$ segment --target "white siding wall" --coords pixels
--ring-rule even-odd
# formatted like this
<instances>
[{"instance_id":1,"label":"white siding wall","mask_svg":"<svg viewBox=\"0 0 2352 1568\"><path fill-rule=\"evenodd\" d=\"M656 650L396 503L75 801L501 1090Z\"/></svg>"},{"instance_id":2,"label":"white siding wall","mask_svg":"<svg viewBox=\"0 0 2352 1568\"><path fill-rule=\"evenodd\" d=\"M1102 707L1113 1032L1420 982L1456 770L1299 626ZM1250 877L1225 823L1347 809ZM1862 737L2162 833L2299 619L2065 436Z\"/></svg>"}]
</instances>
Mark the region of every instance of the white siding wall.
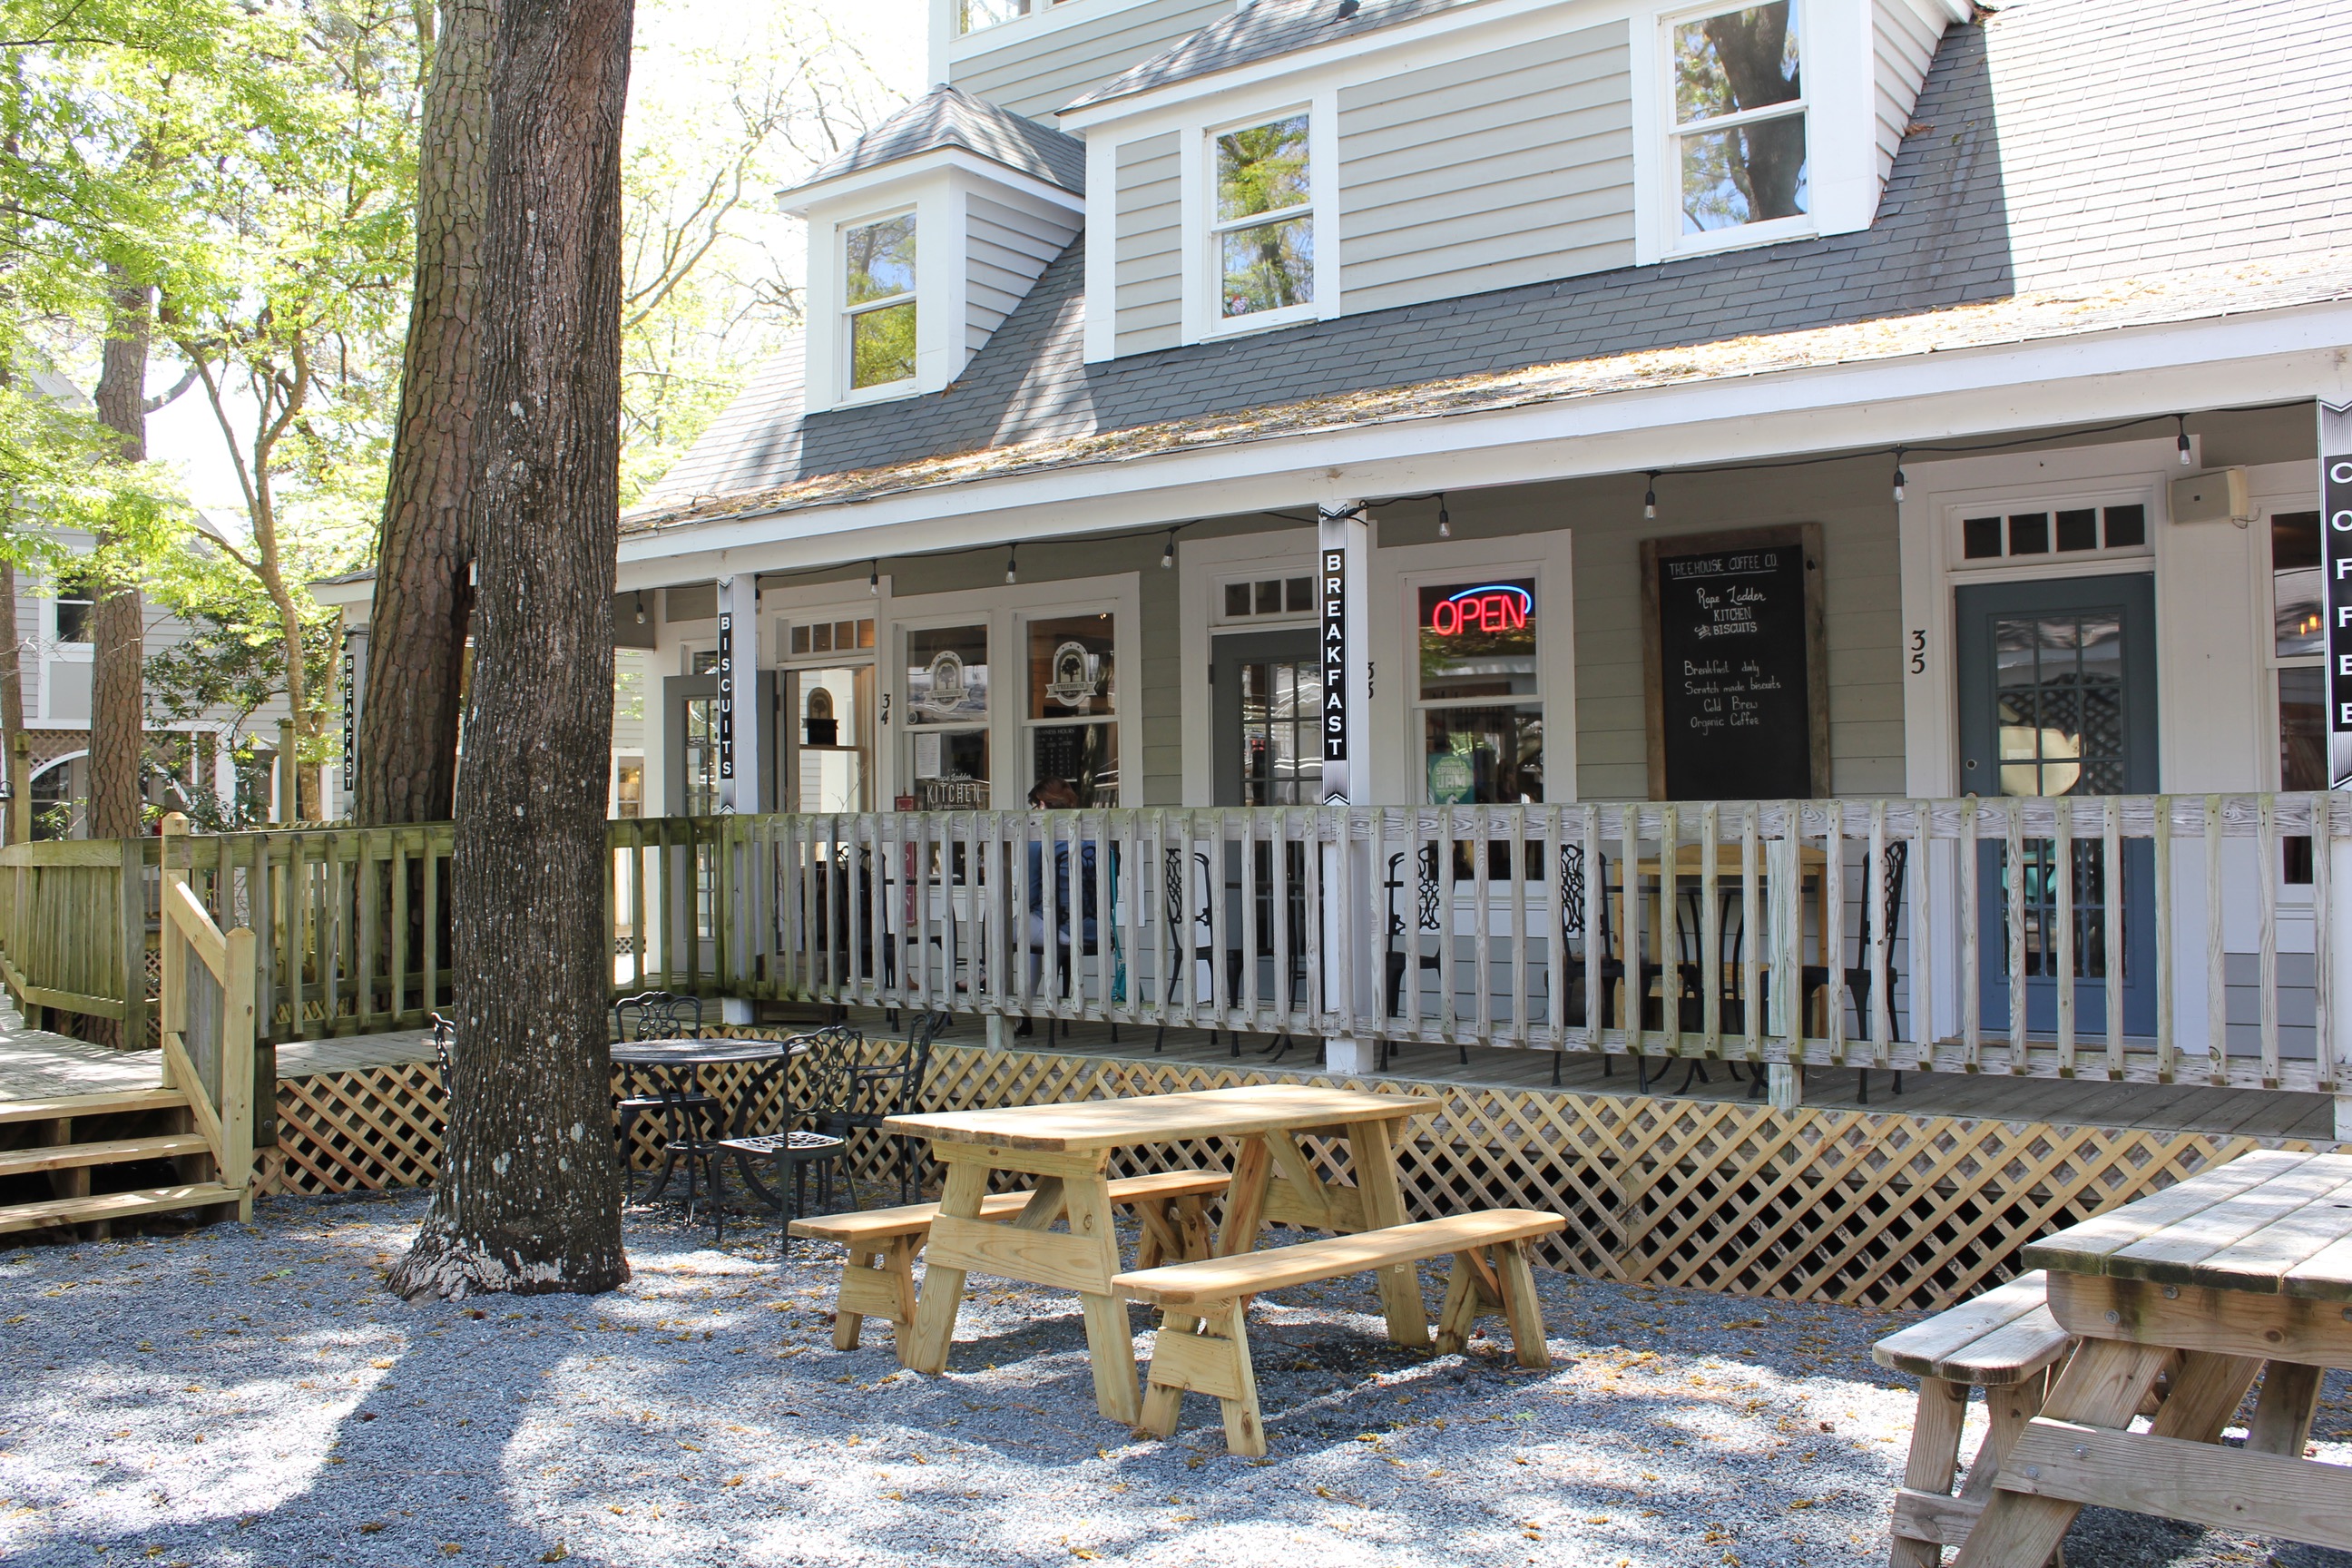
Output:
<instances>
[{"instance_id":1,"label":"white siding wall","mask_svg":"<svg viewBox=\"0 0 2352 1568\"><path fill-rule=\"evenodd\" d=\"M949 79L956 86L1013 111L1054 123L1055 111L1089 89L1151 57L1181 37L1233 12L1232 0L1146 0L1120 6L1107 0L1076 0L1095 13L1076 20L1055 9L952 42L949 47Z\"/></svg>"},{"instance_id":2,"label":"white siding wall","mask_svg":"<svg viewBox=\"0 0 2352 1568\"><path fill-rule=\"evenodd\" d=\"M1874 6L1874 115L1880 183L1887 178L1946 24L1942 16L1925 0L1875 0Z\"/></svg>"},{"instance_id":3,"label":"white siding wall","mask_svg":"<svg viewBox=\"0 0 2352 1568\"><path fill-rule=\"evenodd\" d=\"M1066 247L1080 226L1076 215L1041 201L1024 202L1018 206L975 194L966 197L966 332L968 352L977 353L1025 294L1046 265Z\"/></svg>"},{"instance_id":4,"label":"white siding wall","mask_svg":"<svg viewBox=\"0 0 2352 1568\"><path fill-rule=\"evenodd\" d=\"M1544 38L1534 45L1460 58L1339 90L1340 259L1344 307L1350 314L1630 265L1633 259L1634 208L1631 86L1626 25L1615 23Z\"/></svg>"},{"instance_id":5,"label":"white siding wall","mask_svg":"<svg viewBox=\"0 0 2352 1568\"><path fill-rule=\"evenodd\" d=\"M1172 132L1124 143L1116 150L1117 188L1113 205L1116 228L1116 352L1121 355L1175 346L1180 342L1181 313L1181 254L1178 135Z\"/></svg>"}]
</instances>

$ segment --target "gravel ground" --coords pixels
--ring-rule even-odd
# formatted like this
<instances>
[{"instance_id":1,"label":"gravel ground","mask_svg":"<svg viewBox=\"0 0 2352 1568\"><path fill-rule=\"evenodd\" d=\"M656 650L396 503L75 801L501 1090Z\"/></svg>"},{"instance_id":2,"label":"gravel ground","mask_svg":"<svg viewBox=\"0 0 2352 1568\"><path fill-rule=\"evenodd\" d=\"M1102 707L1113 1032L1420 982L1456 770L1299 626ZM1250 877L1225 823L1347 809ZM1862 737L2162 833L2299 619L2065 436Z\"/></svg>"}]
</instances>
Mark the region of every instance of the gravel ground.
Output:
<instances>
[{"instance_id":1,"label":"gravel ground","mask_svg":"<svg viewBox=\"0 0 2352 1568\"><path fill-rule=\"evenodd\" d=\"M1252 1327L1273 1455L1255 1462L1224 1456L1213 1402L1192 1398L1175 1440L1139 1440L1097 1416L1075 1300L982 1281L964 1309L950 1373L929 1379L898 1369L883 1326L855 1353L831 1349L827 1319L838 1254L803 1245L780 1263L770 1230L713 1248L705 1229L649 1210L630 1216L634 1282L610 1296L406 1306L379 1283L423 1211L421 1196L265 1203L257 1226L0 1254L0 1557L31 1565L125 1560L230 1565L606 1563L623 1564L1063 1563L1444 1565L1769 1565L1883 1561L1886 1510L1908 1434L1911 1390L1871 1366L1866 1348L1897 1315L1594 1284L1539 1270L1557 1368L1523 1373L1489 1340L1458 1358L1424 1359L1385 1344L1367 1279L1263 1297ZM2095 1510L2068 1542L2075 1566L2241 1563L2352 1568L2352 1555L2240 1540ZM2352 1397L2336 1376L2316 1430L2326 1457L2352 1462Z\"/></svg>"}]
</instances>

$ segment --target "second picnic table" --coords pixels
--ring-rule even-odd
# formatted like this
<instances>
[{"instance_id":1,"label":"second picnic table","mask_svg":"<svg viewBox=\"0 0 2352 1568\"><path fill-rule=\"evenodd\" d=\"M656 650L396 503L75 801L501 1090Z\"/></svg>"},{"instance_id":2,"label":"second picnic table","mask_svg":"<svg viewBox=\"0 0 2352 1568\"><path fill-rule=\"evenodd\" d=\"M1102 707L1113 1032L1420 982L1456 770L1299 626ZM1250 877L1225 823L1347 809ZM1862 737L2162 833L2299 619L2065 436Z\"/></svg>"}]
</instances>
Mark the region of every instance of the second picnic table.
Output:
<instances>
[{"instance_id":1,"label":"second picnic table","mask_svg":"<svg viewBox=\"0 0 2352 1568\"><path fill-rule=\"evenodd\" d=\"M1083 1303L1097 1405L1104 1415L1133 1426L1141 1416L1139 1380L1125 1303L1112 1294L1111 1280L1121 1269L1108 1178L1110 1155L1120 1147L1226 1138L1240 1142L1214 1253L1220 1257L1250 1250L1268 1220L1349 1233L1402 1225L1406 1217L1396 1161L1398 1122L1438 1109L1429 1099L1292 1084L899 1117L886 1123L888 1131L927 1139L947 1171L906 1364L927 1373L944 1371L968 1271L1076 1291ZM1412 1268L1382 1268L1379 1285L1389 1336L1402 1346L1428 1345L1428 1324ZM1312 1133L1342 1135L1349 1146L1354 1187L1323 1183L1297 1138ZM991 1173L999 1170L1036 1178L1029 1204L1009 1223L981 1218ZM1046 1229L1066 1209L1069 1234Z\"/></svg>"}]
</instances>

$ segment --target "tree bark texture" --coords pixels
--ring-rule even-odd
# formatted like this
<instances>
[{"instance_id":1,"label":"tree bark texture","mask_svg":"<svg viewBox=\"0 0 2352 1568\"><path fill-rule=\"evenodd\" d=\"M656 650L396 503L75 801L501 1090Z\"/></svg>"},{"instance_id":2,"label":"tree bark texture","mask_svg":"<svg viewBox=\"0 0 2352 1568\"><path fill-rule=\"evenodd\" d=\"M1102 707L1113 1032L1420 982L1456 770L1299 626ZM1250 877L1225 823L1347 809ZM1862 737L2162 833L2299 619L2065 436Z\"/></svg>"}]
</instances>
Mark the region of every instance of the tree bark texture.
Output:
<instances>
[{"instance_id":1,"label":"tree bark texture","mask_svg":"<svg viewBox=\"0 0 2352 1568\"><path fill-rule=\"evenodd\" d=\"M391 471L381 530L359 740L354 818L370 825L448 820L453 811L463 652L473 600L464 517L478 398L479 264L497 14L495 0L442 0L445 22L435 43L421 132L415 280ZM419 9L420 29L430 39L430 5Z\"/></svg>"},{"instance_id":2,"label":"tree bark texture","mask_svg":"<svg viewBox=\"0 0 2352 1568\"><path fill-rule=\"evenodd\" d=\"M467 510L478 563L474 669L466 717L468 757L457 794L453 924L458 1035L441 1180L422 1232L391 1280L406 1296L607 1290L628 1277L619 1228L620 1179L612 1138L605 1012L612 963L603 896L613 656L610 619L617 525L621 217L620 131L630 58L632 0L504 0L499 19L481 272L484 297L499 302L482 327L477 481Z\"/></svg>"},{"instance_id":3,"label":"tree bark texture","mask_svg":"<svg viewBox=\"0 0 2352 1568\"><path fill-rule=\"evenodd\" d=\"M143 831L142 774L143 753L143 603L138 585L101 571L94 587L90 788L88 832L92 838L136 837ZM130 280L117 269L109 292L110 318L95 397L100 422L118 437L118 459L131 465L145 461L145 384L153 323L153 288ZM98 542L104 551L113 541L102 533Z\"/></svg>"}]
</instances>

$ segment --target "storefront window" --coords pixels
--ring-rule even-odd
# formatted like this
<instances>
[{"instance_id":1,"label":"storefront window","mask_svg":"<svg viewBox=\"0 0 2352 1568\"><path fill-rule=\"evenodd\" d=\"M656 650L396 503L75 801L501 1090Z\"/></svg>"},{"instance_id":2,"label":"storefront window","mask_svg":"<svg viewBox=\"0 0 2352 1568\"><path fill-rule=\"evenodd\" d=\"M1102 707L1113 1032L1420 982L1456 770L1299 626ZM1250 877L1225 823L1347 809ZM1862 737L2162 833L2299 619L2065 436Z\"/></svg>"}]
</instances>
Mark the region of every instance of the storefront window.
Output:
<instances>
[{"instance_id":1,"label":"storefront window","mask_svg":"<svg viewBox=\"0 0 2352 1568\"><path fill-rule=\"evenodd\" d=\"M686 700L685 773L687 813L690 816L712 816L719 810L719 759L717 712L718 700L714 697L691 697Z\"/></svg>"},{"instance_id":2,"label":"storefront window","mask_svg":"<svg viewBox=\"0 0 2352 1568\"><path fill-rule=\"evenodd\" d=\"M873 666L787 670L785 697L794 724L788 740L793 756L787 777L793 810L811 814L870 810L868 775L872 730Z\"/></svg>"},{"instance_id":3,"label":"storefront window","mask_svg":"<svg viewBox=\"0 0 2352 1568\"><path fill-rule=\"evenodd\" d=\"M909 752L908 773L916 809L987 809L991 806L989 741L989 633L985 624L911 630L907 635L907 710L904 721Z\"/></svg>"},{"instance_id":4,"label":"storefront window","mask_svg":"<svg viewBox=\"0 0 2352 1568\"><path fill-rule=\"evenodd\" d=\"M1418 591L1416 698L1423 742L1423 766L1424 798L1434 804L1540 803L1543 795L1543 708L1538 697L1538 616L1535 581L1522 578L1424 586Z\"/></svg>"},{"instance_id":5,"label":"storefront window","mask_svg":"<svg viewBox=\"0 0 2352 1568\"><path fill-rule=\"evenodd\" d=\"M1025 719L1030 729L1031 784L1058 779L1070 784L1081 806L1111 806L1118 804L1118 768L1116 713L1115 616L1105 612L1032 620L1026 627L1028 689Z\"/></svg>"}]
</instances>

